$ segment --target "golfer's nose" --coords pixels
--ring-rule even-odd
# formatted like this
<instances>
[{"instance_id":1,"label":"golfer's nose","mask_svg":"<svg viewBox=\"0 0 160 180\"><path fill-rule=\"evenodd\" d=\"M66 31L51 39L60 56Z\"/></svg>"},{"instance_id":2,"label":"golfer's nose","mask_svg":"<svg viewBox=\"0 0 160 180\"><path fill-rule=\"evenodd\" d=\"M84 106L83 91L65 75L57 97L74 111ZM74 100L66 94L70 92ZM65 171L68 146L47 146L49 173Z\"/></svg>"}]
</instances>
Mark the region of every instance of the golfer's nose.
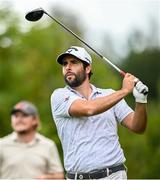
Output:
<instances>
[{"instance_id":1,"label":"golfer's nose","mask_svg":"<svg viewBox=\"0 0 160 180\"><path fill-rule=\"evenodd\" d=\"M66 70L70 70L72 65L71 64L69 61L66 65Z\"/></svg>"}]
</instances>

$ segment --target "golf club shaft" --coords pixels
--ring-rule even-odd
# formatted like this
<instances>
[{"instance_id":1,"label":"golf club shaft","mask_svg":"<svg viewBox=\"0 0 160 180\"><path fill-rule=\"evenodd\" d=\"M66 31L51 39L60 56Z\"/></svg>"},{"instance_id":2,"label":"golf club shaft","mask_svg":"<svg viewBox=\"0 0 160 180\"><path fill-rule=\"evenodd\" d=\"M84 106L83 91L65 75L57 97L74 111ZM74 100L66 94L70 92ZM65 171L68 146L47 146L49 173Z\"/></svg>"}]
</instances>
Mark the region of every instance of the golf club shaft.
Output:
<instances>
[{"instance_id":1,"label":"golf club shaft","mask_svg":"<svg viewBox=\"0 0 160 180\"><path fill-rule=\"evenodd\" d=\"M53 17L41 8L39 8L34 10L33 10L27 13L25 17L27 20L32 21L36 21L40 19L43 15L44 14L48 15L48 16L58 24L63 27L63 28L69 32L75 37L83 43L89 48L93 51L102 59L106 62L117 71L121 74L120 75L124 77L126 73L120 69L118 67L105 57L103 56L89 45L81 38L76 34L73 32L63 24L59 21ZM138 81L139 81L136 77L135 80L135 86ZM146 89L144 93L143 91L143 94L147 94L148 92Z\"/></svg>"},{"instance_id":2,"label":"golf club shaft","mask_svg":"<svg viewBox=\"0 0 160 180\"><path fill-rule=\"evenodd\" d=\"M108 59L102 55L98 52L85 42L85 41L72 31L59 21L46 12L44 10L44 13L50 17L52 19L66 30L69 32L75 37L83 43L94 52L102 59L106 62L117 71L119 72L122 77L124 77L126 73L123 71L118 67L114 64ZM148 94L148 91L142 93L145 94L143 95ZM135 84L136 86L136 83L139 81L136 81Z\"/></svg>"},{"instance_id":3,"label":"golf club shaft","mask_svg":"<svg viewBox=\"0 0 160 180\"><path fill-rule=\"evenodd\" d=\"M45 11L43 10L46 15L47 15L52 19L66 30L69 32L75 37L83 43L94 52L102 59L115 69L117 71L121 74L120 75L124 77L126 73L119 68L108 59L102 55L94 49L89 45L80 37L72 31L59 21L53 17Z\"/></svg>"}]
</instances>

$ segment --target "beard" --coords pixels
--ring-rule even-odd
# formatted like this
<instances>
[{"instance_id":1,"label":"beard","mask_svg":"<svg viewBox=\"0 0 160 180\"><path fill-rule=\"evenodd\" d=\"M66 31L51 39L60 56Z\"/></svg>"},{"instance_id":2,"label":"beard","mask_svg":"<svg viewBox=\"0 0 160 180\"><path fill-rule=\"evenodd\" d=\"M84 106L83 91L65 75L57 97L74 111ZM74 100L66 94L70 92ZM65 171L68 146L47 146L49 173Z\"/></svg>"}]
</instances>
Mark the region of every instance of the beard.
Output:
<instances>
[{"instance_id":1,"label":"beard","mask_svg":"<svg viewBox=\"0 0 160 180\"><path fill-rule=\"evenodd\" d=\"M64 81L65 79L66 84L73 88L76 87L80 86L85 80L87 76L86 75L85 71L81 71L83 72L77 74L73 73L72 72L72 76L74 76L74 78L70 80L68 79L67 78L67 73L64 77Z\"/></svg>"}]
</instances>

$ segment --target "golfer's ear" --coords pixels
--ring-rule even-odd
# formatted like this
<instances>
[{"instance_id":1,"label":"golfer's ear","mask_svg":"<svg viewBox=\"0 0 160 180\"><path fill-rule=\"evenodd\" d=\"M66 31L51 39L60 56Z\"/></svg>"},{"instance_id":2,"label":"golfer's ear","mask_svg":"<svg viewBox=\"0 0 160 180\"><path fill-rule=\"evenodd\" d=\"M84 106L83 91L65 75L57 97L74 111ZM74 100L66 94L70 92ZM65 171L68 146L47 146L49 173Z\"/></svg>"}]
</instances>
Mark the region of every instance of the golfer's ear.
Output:
<instances>
[{"instance_id":1,"label":"golfer's ear","mask_svg":"<svg viewBox=\"0 0 160 180\"><path fill-rule=\"evenodd\" d=\"M86 71L88 75L91 71L91 65L89 65L86 67Z\"/></svg>"}]
</instances>

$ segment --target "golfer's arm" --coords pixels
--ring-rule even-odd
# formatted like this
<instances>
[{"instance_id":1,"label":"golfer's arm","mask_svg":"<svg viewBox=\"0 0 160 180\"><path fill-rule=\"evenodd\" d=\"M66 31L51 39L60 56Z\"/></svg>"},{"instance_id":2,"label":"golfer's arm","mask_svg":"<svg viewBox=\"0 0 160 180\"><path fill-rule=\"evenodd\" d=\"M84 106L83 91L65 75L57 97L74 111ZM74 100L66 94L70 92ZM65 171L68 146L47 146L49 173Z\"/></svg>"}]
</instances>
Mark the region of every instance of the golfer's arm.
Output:
<instances>
[{"instance_id":1,"label":"golfer's arm","mask_svg":"<svg viewBox=\"0 0 160 180\"><path fill-rule=\"evenodd\" d=\"M134 112L129 114L123 121L122 124L126 127L132 131L136 133L141 134L145 131L147 124L147 109L146 104L136 103L135 111Z\"/></svg>"},{"instance_id":2,"label":"golfer's arm","mask_svg":"<svg viewBox=\"0 0 160 180\"><path fill-rule=\"evenodd\" d=\"M109 95L101 97L99 97L93 100L75 100L71 105L69 109L69 112L71 116L78 116L76 117L83 116L90 116L102 113L109 109L117 103L129 93L128 90L124 89L122 89L120 90L115 92Z\"/></svg>"}]
</instances>

